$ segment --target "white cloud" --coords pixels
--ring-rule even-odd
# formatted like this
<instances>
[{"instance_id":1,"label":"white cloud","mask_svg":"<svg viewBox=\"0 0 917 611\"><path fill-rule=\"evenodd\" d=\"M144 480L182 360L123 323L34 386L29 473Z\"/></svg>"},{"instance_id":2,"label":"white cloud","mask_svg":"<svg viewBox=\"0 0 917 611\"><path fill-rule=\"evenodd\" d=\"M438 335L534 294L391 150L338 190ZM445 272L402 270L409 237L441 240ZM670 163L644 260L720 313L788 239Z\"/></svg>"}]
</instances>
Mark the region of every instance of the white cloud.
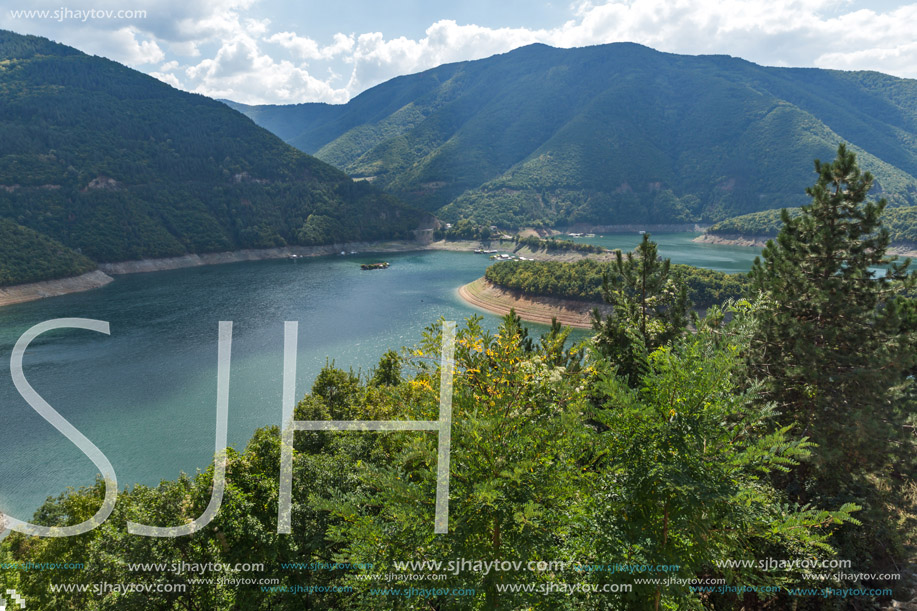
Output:
<instances>
[{"instance_id":1,"label":"white cloud","mask_svg":"<svg viewBox=\"0 0 917 611\"><path fill-rule=\"evenodd\" d=\"M224 43L212 59L206 59L186 69L186 87L195 92L217 98L227 98L246 103L261 103L266 102L289 103L299 102L305 99L320 99L324 101L343 103L347 98L347 91L335 89L327 83L311 75L306 69L286 60L277 61L260 50L256 40L244 34L239 34L233 39Z\"/></svg>"},{"instance_id":2,"label":"white cloud","mask_svg":"<svg viewBox=\"0 0 917 611\"><path fill-rule=\"evenodd\" d=\"M176 88L182 88L182 85L178 78L173 74L165 72L157 71L148 73L153 77L170 85Z\"/></svg>"},{"instance_id":3,"label":"white cloud","mask_svg":"<svg viewBox=\"0 0 917 611\"><path fill-rule=\"evenodd\" d=\"M349 52L353 49L355 42L353 37L339 33L335 34L333 43L323 47L316 41L308 37L297 36L294 32L278 32L266 38L264 42L275 43L290 51L299 58L305 60L330 59Z\"/></svg>"},{"instance_id":4,"label":"white cloud","mask_svg":"<svg viewBox=\"0 0 917 611\"><path fill-rule=\"evenodd\" d=\"M117 56L128 65L137 66L161 62L166 56L155 40L138 40L136 28L131 27L124 27L109 34L109 45L114 49Z\"/></svg>"},{"instance_id":5,"label":"white cloud","mask_svg":"<svg viewBox=\"0 0 917 611\"><path fill-rule=\"evenodd\" d=\"M353 68L347 88L352 95L398 75L416 72L450 62L479 59L539 41L541 32L536 32L521 28L506 28L494 29L473 25L460 25L452 20L441 20L430 26L421 40L413 40L402 37L386 41L382 33L377 32L360 35L350 58Z\"/></svg>"}]
</instances>

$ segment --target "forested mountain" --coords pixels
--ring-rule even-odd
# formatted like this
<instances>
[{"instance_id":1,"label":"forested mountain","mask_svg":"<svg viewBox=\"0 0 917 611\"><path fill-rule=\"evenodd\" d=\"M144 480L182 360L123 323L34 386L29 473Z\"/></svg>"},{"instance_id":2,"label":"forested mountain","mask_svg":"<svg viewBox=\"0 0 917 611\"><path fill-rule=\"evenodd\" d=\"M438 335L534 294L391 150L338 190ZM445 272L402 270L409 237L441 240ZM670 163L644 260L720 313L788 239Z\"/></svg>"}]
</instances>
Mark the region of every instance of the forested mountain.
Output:
<instances>
[{"instance_id":1,"label":"forested mountain","mask_svg":"<svg viewBox=\"0 0 917 611\"><path fill-rule=\"evenodd\" d=\"M42 38L0 31L0 213L19 227L3 224L0 228L21 238L23 226L82 254L96 262L179 255L189 253L298 244L303 245L409 236L424 217L368 184L352 181L342 172L291 147L224 104L199 95L183 93L160 81L103 58L91 56ZM23 276L22 260L1 256L0 284ZM84 267L86 261L74 259L76 267Z\"/></svg>"},{"instance_id":2,"label":"forested mountain","mask_svg":"<svg viewBox=\"0 0 917 611\"><path fill-rule=\"evenodd\" d=\"M345 105L234 106L293 145L357 177L373 177L374 184L451 222L463 218L510 227L528 224L603 224L714 221L745 213L805 203L804 186L811 183L812 158L830 158L840 141L850 142L863 167L877 177L876 189L894 206L917 204L917 81L877 73L764 67L728 56L685 56L662 53L630 42L571 49L534 45L482 60L444 65L418 74L399 77L364 92Z\"/></svg>"}]
</instances>

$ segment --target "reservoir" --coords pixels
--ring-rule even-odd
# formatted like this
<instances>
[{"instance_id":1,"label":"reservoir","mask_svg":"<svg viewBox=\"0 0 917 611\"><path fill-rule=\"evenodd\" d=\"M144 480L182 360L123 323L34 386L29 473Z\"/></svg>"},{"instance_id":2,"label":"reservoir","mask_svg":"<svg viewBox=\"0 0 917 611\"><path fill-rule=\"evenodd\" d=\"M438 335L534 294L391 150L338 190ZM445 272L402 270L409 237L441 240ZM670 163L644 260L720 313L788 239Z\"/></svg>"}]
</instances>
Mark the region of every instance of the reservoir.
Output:
<instances>
[{"instance_id":1,"label":"reservoir","mask_svg":"<svg viewBox=\"0 0 917 611\"><path fill-rule=\"evenodd\" d=\"M682 263L728 273L743 273L750 270L755 257L760 254L761 248L703 243L692 241L700 234L692 232L666 233L651 233L652 240L658 244L657 250L660 257L671 259L673 263ZM581 243L598 245L608 249L620 249L625 252L633 250L642 239L640 234L598 234L593 237L573 237L560 235L556 238Z\"/></svg>"},{"instance_id":2,"label":"reservoir","mask_svg":"<svg viewBox=\"0 0 917 611\"><path fill-rule=\"evenodd\" d=\"M358 255L249 262L122 276L101 289L0 308L0 511L26 520L47 497L94 482L96 469L89 459L38 415L16 392L9 374L9 355L18 337L31 326L54 318L79 317L110 322L111 336L80 330L53 331L36 339L24 357L25 376L38 393L104 452L114 466L121 490L137 483L150 485L207 467L212 458L215 420L218 323L234 321L230 385L229 444L241 450L256 428L281 424L283 321L300 321L297 396L307 394L317 373L327 363L367 374L386 350L417 344L424 328L442 318L460 321L478 312L457 297L456 288L480 277L491 262L487 256L444 250L382 255ZM748 270L759 249L693 243L694 234L653 234L661 253L676 262L735 272ZM581 240L629 250L639 243L641 235L626 234ZM384 260L392 263L389 269L365 271L359 265ZM488 327L495 328L500 318L482 313ZM545 329L532 325L536 336Z\"/></svg>"}]
</instances>

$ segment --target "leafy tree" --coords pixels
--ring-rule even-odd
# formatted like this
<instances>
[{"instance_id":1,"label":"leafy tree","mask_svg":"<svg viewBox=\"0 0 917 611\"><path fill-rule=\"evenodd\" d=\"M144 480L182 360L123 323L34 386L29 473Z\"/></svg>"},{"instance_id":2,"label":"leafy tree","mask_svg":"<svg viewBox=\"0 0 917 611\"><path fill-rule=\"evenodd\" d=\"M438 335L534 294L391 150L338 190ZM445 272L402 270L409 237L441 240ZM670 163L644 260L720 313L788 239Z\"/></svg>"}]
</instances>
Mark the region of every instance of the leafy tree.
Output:
<instances>
[{"instance_id":1,"label":"leafy tree","mask_svg":"<svg viewBox=\"0 0 917 611\"><path fill-rule=\"evenodd\" d=\"M618 250L611 274L605 273L603 277L603 299L614 308L604 320L598 310L593 310L593 328L597 332L596 343L600 350L620 367L622 373L635 381L645 368L648 355L657 348L665 345L683 333L687 325L690 305L685 285L678 286L670 272L671 260L658 258L656 244L650 240L649 234L645 234L635 252L630 252L625 256Z\"/></svg>"},{"instance_id":2,"label":"leafy tree","mask_svg":"<svg viewBox=\"0 0 917 611\"><path fill-rule=\"evenodd\" d=\"M397 385L401 380L401 360L398 354L392 350L388 350L382 357L377 367L373 373L371 382L375 385L381 385L390 386Z\"/></svg>"},{"instance_id":3,"label":"leafy tree","mask_svg":"<svg viewBox=\"0 0 917 611\"><path fill-rule=\"evenodd\" d=\"M558 353L547 354L520 331L518 317L508 315L495 335L481 329L479 317L473 317L456 335L451 462L449 534L434 536L432 525L437 453L436 436L413 433L385 436L388 457L359 471L366 485L359 494L331 499L325 506L337 516L340 526L330 529L331 539L344 547L340 557L380 563L391 568L391 562L458 559L521 561L561 558L589 475L578 464L586 431L580 424L585 371L574 373L554 363ZM478 597L438 597L427 602L436 609L496 608L513 608L539 600L524 593L498 593L499 583L514 582L521 573L461 571L436 586L473 587ZM438 409L438 353L440 341L438 327L430 327L411 364L419 372L407 386L417 388L420 403L402 403L401 417L432 418ZM379 608L380 597L367 597L358 603L366 608ZM382 603L400 607L409 603L396 597ZM526 579L549 580L551 576L523 573ZM555 348L559 339L555 332L545 343ZM385 586L411 586L407 581Z\"/></svg>"},{"instance_id":4,"label":"leafy tree","mask_svg":"<svg viewBox=\"0 0 917 611\"><path fill-rule=\"evenodd\" d=\"M784 586L793 583L792 575L716 568L716 562L728 560L756 560L765 556L787 558L832 555L827 539L834 526L852 520L850 514L858 508L851 503L833 512L791 505L768 481L769 472L787 472L810 453L811 443L803 439L789 439L789 427L774 428L774 406L761 407L756 403L757 386L745 387L743 358L755 313L746 301L729 312L736 316L728 325L722 325L722 313L716 308L698 330L652 352L638 386L612 371L595 384L601 402L593 417L605 427L594 443L598 481L587 502L588 527L583 531L582 553L587 557L634 565L678 565L677 571L635 577L682 577L685 583L712 576L728 577L731 584ZM700 598L686 585L665 588L624 577L634 587L630 595L613 597L607 602L628 609L704 609Z\"/></svg>"}]
</instances>

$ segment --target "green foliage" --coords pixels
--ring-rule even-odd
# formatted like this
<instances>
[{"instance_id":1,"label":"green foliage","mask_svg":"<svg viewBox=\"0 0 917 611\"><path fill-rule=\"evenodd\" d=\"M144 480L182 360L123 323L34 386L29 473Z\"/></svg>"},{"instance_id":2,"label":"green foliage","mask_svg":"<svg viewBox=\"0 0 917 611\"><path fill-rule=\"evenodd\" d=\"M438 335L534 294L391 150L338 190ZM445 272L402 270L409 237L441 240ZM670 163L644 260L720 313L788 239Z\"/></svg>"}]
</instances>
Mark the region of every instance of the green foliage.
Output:
<instances>
[{"instance_id":1,"label":"green foliage","mask_svg":"<svg viewBox=\"0 0 917 611\"><path fill-rule=\"evenodd\" d=\"M874 177L859 170L854 154L841 143L833 163L815 163L818 181L806 191L813 200L794 218L784 211L780 233L763 251L763 260L756 260L752 273L755 288L765 293L767 299L752 346L753 373L765 381L764 395L778 404L783 424L792 424L823 448L808 465L784 483L794 498L804 501L856 500L866 506L872 540L864 545L862 535L848 534L849 557L896 555L875 485L911 462L901 458L914 443L904 427L908 413L907 389L913 382L911 375L917 362L917 301L903 297L917 280L908 270L909 260L899 264L885 255L890 237L880 222L886 201L865 201ZM886 275L878 276L871 268L887 266Z\"/></svg>"},{"instance_id":2,"label":"green foliage","mask_svg":"<svg viewBox=\"0 0 917 611\"><path fill-rule=\"evenodd\" d=\"M608 558L631 565L679 565L665 576L728 577L731 584L792 586L800 575L787 572L769 574L753 570L717 568L717 562L753 559L757 555L827 557L832 555L827 535L837 525L856 522L850 514L858 509L852 503L832 512L787 504L768 483L768 473L787 472L809 456L812 446L805 438L791 439L788 427L774 428L774 406L762 407L756 402L758 387L746 385L742 359L754 321L749 303L729 308L736 317L729 325L719 324L723 313L717 310L696 333L650 353L645 374L634 388L633 380L606 373L596 385L598 408L592 416L605 430L596 438L597 493L589 497L589 525L582 543L589 557ZM635 587L630 594L610 598L610 608L643 609L714 609L709 598L704 605L686 585L666 588L644 582L645 575L619 576ZM718 597L734 604L717 608L739 608L734 595Z\"/></svg>"},{"instance_id":3,"label":"green foliage","mask_svg":"<svg viewBox=\"0 0 917 611\"><path fill-rule=\"evenodd\" d=\"M288 142L356 176L375 176L374 184L452 223L467 217L479 225L512 228L541 223L548 227L579 222L594 225L712 221L750 212L805 203L799 185L807 183L810 159L830 154L841 137L857 144L860 159L876 176L891 206L916 205L917 190L917 86L913 81L874 73L761 67L733 57L669 55L627 42L574 49L556 49L537 44L482 60L451 64L386 82L341 105L318 104L238 108Z\"/></svg>"},{"instance_id":4,"label":"green foliage","mask_svg":"<svg viewBox=\"0 0 917 611\"><path fill-rule=\"evenodd\" d=\"M0 286L14 285L38 281L79 275L97 268L95 264L87 258L59 243L36 232L21 226L7 219L0 218Z\"/></svg>"},{"instance_id":5,"label":"green foliage","mask_svg":"<svg viewBox=\"0 0 917 611\"><path fill-rule=\"evenodd\" d=\"M589 258L572 262L546 261L498 261L486 269L484 277L490 282L504 288L532 295L599 302L601 301L602 275L609 265Z\"/></svg>"},{"instance_id":6,"label":"green foliage","mask_svg":"<svg viewBox=\"0 0 917 611\"><path fill-rule=\"evenodd\" d=\"M47 40L0 31L0 130L0 215L99 262L182 255L188 253L410 237L422 216L364 182L356 183L337 170L289 146L220 102L174 89L157 80L100 57L91 57ZM55 270L35 274L39 264L17 262L13 275L46 278L59 273Z\"/></svg>"},{"instance_id":7,"label":"green foliage","mask_svg":"<svg viewBox=\"0 0 917 611\"><path fill-rule=\"evenodd\" d=\"M459 240L477 240L487 242L492 236L492 232L489 226L479 225L467 219L462 219L450 227L443 229L437 229L434 233L434 239Z\"/></svg>"},{"instance_id":8,"label":"green foliage","mask_svg":"<svg viewBox=\"0 0 917 611\"><path fill-rule=\"evenodd\" d=\"M377 367L373 373L371 382L376 385L395 386L401 381L401 376L402 366L400 356L394 351L389 349L382 357Z\"/></svg>"},{"instance_id":9,"label":"green foliage","mask_svg":"<svg viewBox=\"0 0 917 611\"><path fill-rule=\"evenodd\" d=\"M534 236L522 237L516 236L515 241L517 245L517 250L522 247L526 247L533 251L537 251L544 250L550 253L557 252L572 252L602 254L608 251L603 247L590 244L574 242L570 240L551 239L544 239Z\"/></svg>"},{"instance_id":10,"label":"green foliage","mask_svg":"<svg viewBox=\"0 0 917 611\"><path fill-rule=\"evenodd\" d=\"M603 274L609 271L609 264L591 259L569 262L547 261L499 261L486 269L485 278L493 284L529 295L598 302L602 302L602 286ZM736 299L746 295L750 287L749 278L743 274L732 274L680 264L671 264L671 272L678 282L687 288L689 300L699 309L722 303L728 299Z\"/></svg>"},{"instance_id":11,"label":"green foliage","mask_svg":"<svg viewBox=\"0 0 917 611\"><path fill-rule=\"evenodd\" d=\"M557 328L535 346L516 317L509 315L495 336L481 329L479 318L472 319L457 334L455 355L457 371L454 382L449 533L438 537L432 533L437 438L429 435L391 436L383 442L390 458L364 469L365 493L329 505L342 526L331 531L331 538L345 547L345 556L378 562L391 569L393 561L459 558L487 561L561 557L586 476L577 462L586 430L577 425L584 395L578 385L585 373L570 365L564 334ZM496 586L510 578L495 571L487 575L466 571L437 582L438 587L460 586L477 588L477 598L438 597L435 605L450 608L504 608L535 600L531 595L498 594ZM407 403L401 417L416 419L435 417L438 402L436 358L440 342L438 326L429 328L412 364L418 374L408 386L416 389L423 401L415 407ZM356 598L364 607L401 606L398 599Z\"/></svg>"},{"instance_id":12,"label":"green foliage","mask_svg":"<svg viewBox=\"0 0 917 611\"><path fill-rule=\"evenodd\" d=\"M558 561L610 564L678 564L678 570L653 577L678 577L685 584L713 576L727 576L742 584L785 585L798 576L788 573L716 569L717 560L831 557L830 535L838 524L852 523L853 504L832 511L792 505L768 483L768 472L790 470L811 451L811 444L773 426L774 411L752 404L758 388L743 388L746 337L755 326L755 310L744 302L725 325L720 310L698 324L698 334L686 334L649 354L645 374L634 384L586 346L568 346L569 331L556 324L536 342L512 313L494 334L482 328L480 316L469 319L456 335L451 458L449 533L433 535L438 436L418 431L366 432L297 432L293 449L292 534L276 534L280 439L278 427L258 429L243 452L227 451L227 490L214 522L189 537L155 538L127 535L126 520L169 527L201 514L209 501L214 470L123 491L109 521L81 536L43 539L13 534L0 545L3 562L83 562L83 571L2 571L0 579L27 597L30 609L381 609L518 609L677 609L729 602L691 593L686 585L658 587L636 583L635 575L580 572L571 567L552 570L438 570L446 579L417 585L395 562L451 561ZM440 325L432 325L416 349L384 355L377 374L399 362L409 374L368 383L327 363L295 411L296 420L432 420L439 414ZM103 482L46 501L33 520L45 524L74 524L92 515L104 497ZM533 582L544 587L576 583L625 583L635 586L630 594L499 592L498 585ZM184 584L185 592L52 592L50 584L78 585L102 583ZM474 596L407 597L372 594L372 589L413 587L474 588ZM206 562L232 564L231 570L202 574L170 567ZM306 570L306 563L373 563L365 569ZM231 585L229 579L269 579L272 587ZM246 572L235 563L264 563L263 571ZM313 588L306 599L280 589ZM167 568L130 568L128 563L165 564Z\"/></svg>"},{"instance_id":13,"label":"green foliage","mask_svg":"<svg viewBox=\"0 0 917 611\"><path fill-rule=\"evenodd\" d=\"M665 346L681 335L687 326L690 304L685 286L676 282L675 276L670 276L671 260L658 258L656 244L650 240L649 234L645 234L635 253L629 252L625 257L620 251L616 251L616 259L611 269L603 274L602 294L604 301L612 306L612 312L603 318L597 308L593 312L593 327L596 332L595 342L598 349L614 363L622 374L635 383L646 368L649 355L658 348Z\"/></svg>"}]
</instances>

